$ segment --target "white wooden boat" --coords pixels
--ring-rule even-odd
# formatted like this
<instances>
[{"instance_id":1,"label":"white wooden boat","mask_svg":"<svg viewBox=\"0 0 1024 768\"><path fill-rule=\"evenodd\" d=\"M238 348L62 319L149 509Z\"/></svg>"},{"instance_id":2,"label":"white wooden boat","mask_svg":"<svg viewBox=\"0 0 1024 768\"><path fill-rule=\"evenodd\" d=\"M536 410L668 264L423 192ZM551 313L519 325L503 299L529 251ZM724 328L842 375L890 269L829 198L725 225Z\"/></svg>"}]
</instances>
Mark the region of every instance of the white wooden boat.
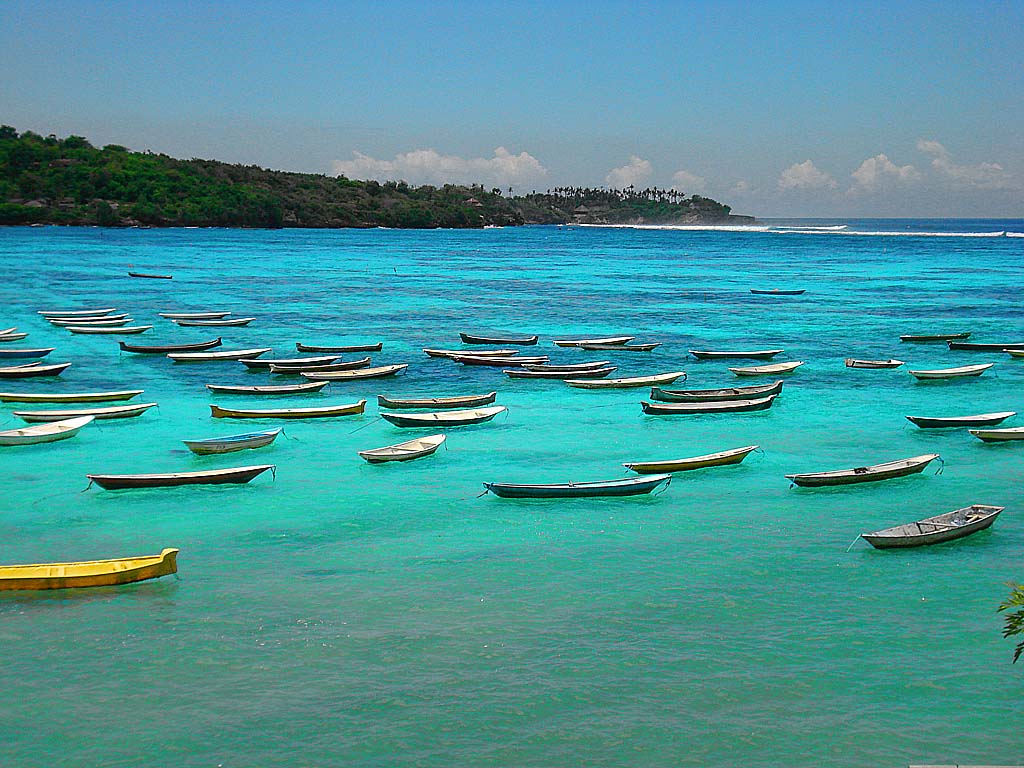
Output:
<instances>
[{"instance_id":1,"label":"white wooden boat","mask_svg":"<svg viewBox=\"0 0 1024 768\"><path fill-rule=\"evenodd\" d=\"M446 436L442 434L436 434L380 448L367 450L358 452L360 456L370 463L379 463L397 461L407 461L431 455L445 442Z\"/></svg>"},{"instance_id":2,"label":"white wooden boat","mask_svg":"<svg viewBox=\"0 0 1024 768\"><path fill-rule=\"evenodd\" d=\"M919 370L908 370L909 374L920 380L935 380L979 376L994 365L994 363L986 363L943 369Z\"/></svg>"},{"instance_id":3,"label":"white wooden boat","mask_svg":"<svg viewBox=\"0 0 1024 768\"><path fill-rule=\"evenodd\" d=\"M594 389L631 388L651 386L657 386L671 383L681 378L685 379L686 373L682 371L672 372L645 376L610 379L595 379L591 380L581 379L572 379L564 381L567 385L575 388Z\"/></svg>"},{"instance_id":4,"label":"white wooden boat","mask_svg":"<svg viewBox=\"0 0 1024 768\"><path fill-rule=\"evenodd\" d=\"M253 395L289 395L308 394L322 390L330 382L324 381L287 385L227 385L207 384L206 387L212 392L224 394Z\"/></svg>"},{"instance_id":5,"label":"white wooden boat","mask_svg":"<svg viewBox=\"0 0 1024 768\"><path fill-rule=\"evenodd\" d=\"M231 312L226 311L224 312L204 312L186 313L164 312L158 313L160 317L173 320L197 320L220 319L230 316Z\"/></svg>"},{"instance_id":6,"label":"white wooden boat","mask_svg":"<svg viewBox=\"0 0 1024 768\"><path fill-rule=\"evenodd\" d=\"M26 445L53 442L73 437L85 426L94 420L93 415L74 418L17 429L0 431L0 446Z\"/></svg>"},{"instance_id":7,"label":"white wooden boat","mask_svg":"<svg viewBox=\"0 0 1024 768\"><path fill-rule=\"evenodd\" d=\"M695 390L672 390L653 387L650 394L652 400L664 402L705 402L755 399L781 393L784 385L784 380L777 380L772 384L741 387Z\"/></svg>"},{"instance_id":8,"label":"white wooden boat","mask_svg":"<svg viewBox=\"0 0 1024 768\"><path fill-rule=\"evenodd\" d=\"M17 330L16 326L5 329L0 329L0 336L5 336L13 333Z\"/></svg>"},{"instance_id":9,"label":"white wooden boat","mask_svg":"<svg viewBox=\"0 0 1024 768\"><path fill-rule=\"evenodd\" d=\"M68 362L66 363L42 365L38 363L34 363L0 368L0 378L7 378L11 379L58 376L72 364Z\"/></svg>"},{"instance_id":10,"label":"white wooden boat","mask_svg":"<svg viewBox=\"0 0 1024 768\"><path fill-rule=\"evenodd\" d=\"M587 339L569 340L556 340L552 342L557 346L564 347L580 347L584 345L593 345L597 344L604 345L624 345L633 340L636 336L618 336L614 337L594 338Z\"/></svg>"},{"instance_id":11,"label":"white wooden boat","mask_svg":"<svg viewBox=\"0 0 1024 768\"><path fill-rule=\"evenodd\" d=\"M463 409L484 406L494 402L498 392L492 391L482 395L418 398L397 398L378 395L378 405L385 408L396 409L450 409L459 408Z\"/></svg>"},{"instance_id":12,"label":"white wooden boat","mask_svg":"<svg viewBox=\"0 0 1024 768\"><path fill-rule=\"evenodd\" d=\"M140 334L152 329L153 325L145 325L143 326L130 326L118 327L96 326L67 326L66 329L74 334L95 334L118 335L129 335Z\"/></svg>"},{"instance_id":13,"label":"white wooden boat","mask_svg":"<svg viewBox=\"0 0 1024 768\"><path fill-rule=\"evenodd\" d=\"M939 458L939 454L926 454L895 461L874 465L834 471L786 475L786 478L791 480L793 484L804 487L816 487L842 485L879 481L920 473L932 461Z\"/></svg>"},{"instance_id":14,"label":"white wooden boat","mask_svg":"<svg viewBox=\"0 0 1024 768\"><path fill-rule=\"evenodd\" d=\"M341 371L368 368L372 358L368 356L360 359L336 363L315 365L296 365L271 363L269 367L270 372L279 375L298 375L304 372L315 373Z\"/></svg>"},{"instance_id":15,"label":"white wooden boat","mask_svg":"<svg viewBox=\"0 0 1024 768\"><path fill-rule=\"evenodd\" d=\"M246 326L257 318L248 316L247 318L225 319L193 319L195 320L183 319L172 321L183 327L237 327Z\"/></svg>"},{"instance_id":16,"label":"white wooden boat","mask_svg":"<svg viewBox=\"0 0 1024 768\"><path fill-rule=\"evenodd\" d=\"M1008 348L1004 350L1007 354L1014 358L1024 358L1024 349Z\"/></svg>"},{"instance_id":17,"label":"white wooden boat","mask_svg":"<svg viewBox=\"0 0 1024 768\"><path fill-rule=\"evenodd\" d=\"M40 310L37 313L45 317L60 317L67 316L71 317L78 316L103 315L115 312L116 308L110 307L105 308L68 310Z\"/></svg>"},{"instance_id":18,"label":"white wooden boat","mask_svg":"<svg viewBox=\"0 0 1024 768\"><path fill-rule=\"evenodd\" d=\"M652 343L624 344L584 343L577 346L581 349L591 351L618 352L649 352L661 345L661 341Z\"/></svg>"},{"instance_id":19,"label":"white wooden boat","mask_svg":"<svg viewBox=\"0 0 1024 768\"><path fill-rule=\"evenodd\" d=\"M49 322L56 327L67 327L71 326L80 327L123 327L134 321L134 319L126 315L124 316L115 316L93 319L86 318L62 319L50 319Z\"/></svg>"},{"instance_id":20,"label":"white wooden boat","mask_svg":"<svg viewBox=\"0 0 1024 768\"><path fill-rule=\"evenodd\" d=\"M24 339L28 336L28 332L19 332L21 333L9 332L11 333L0 334L0 343L7 343Z\"/></svg>"},{"instance_id":21,"label":"white wooden boat","mask_svg":"<svg viewBox=\"0 0 1024 768\"><path fill-rule=\"evenodd\" d=\"M769 349L767 350L733 351L689 350L690 354L698 359L706 360L721 359L748 359L769 360L784 351L783 349Z\"/></svg>"},{"instance_id":22,"label":"white wooden boat","mask_svg":"<svg viewBox=\"0 0 1024 768\"><path fill-rule=\"evenodd\" d=\"M396 413L380 412L380 416L394 425L400 427L419 428L454 427L481 424L489 421L499 414L508 410L505 406L490 406L480 408L424 413Z\"/></svg>"},{"instance_id":23,"label":"white wooden boat","mask_svg":"<svg viewBox=\"0 0 1024 768\"><path fill-rule=\"evenodd\" d=\"M129 312L94 315L85 315L64 317L60 316L54 316L46 318L51 324L60 325L89 324L99 322L111 322L129 319Z\"/></svg>"},{"instance_id":24,"label":"white wooden boat","mask_svg":"<svg viewBox=\"0 0 1024 768\"><path fill-rule=\"evenodd\" d=\"M609 360L575 364L553 364L549 363L531 364L525 364L520 367L528 371L543 372L563 372L586 371L604 368L612 364Z\"/></svg>"},{"instance_id":25,"label":"white wooden boat","mask_svg":"<svg viewBox=\"0 0 1024 768\"><path fill-rule=\"evenodd\" d=\"M246 367L254 369L270 369L271 364L281 367L299 367L304 370L321 365L329 365L339 360L340 356L336 355L315 356L296 358L266 358L244 359L240 360Z\"/></svg>"},{"instance_id":26,"label":"white wooden boat","mask_svg":"<svg viewBox=\"0 0 1024 768\"><path fill-rule=\"evenodd\" d=\"M327 372L313 372L303 371L300 375L312 381L329 381L334 382L386 377L394 375L409 368L407 363L351 370Z\"/></svg>"},{"instance_id":27,"label":"white wooden boat","mask_svg":"<svg viewBox=\"0 0 1024 768\"><path fill-rule=\"evenodd\" d=\"M729 370L736 375L744 377L766 375L780 375L790 373L805 363L802 361L794 361L792 362L780 363L761 366L745 367L730 367Z\"/></svg>"},{"instance_id":28,"label":"white wooden boat","mask_svg":"<svg viewBox=\"0 0 1024 768\"><path fill-rule=\"evenodd\" d=\"M424 348L423 350L429 357L450 358L470 354L477 357L510 357L518 355L521 351L518 349L476 349L470 350L462 349L458 350L452 349Z\"/></svg>"},{"instance_id":29,"label":"white wooden boat","mask_svg":"<svg viewBox=\"0 0 1024 768\"><path fill-rule=\"evenodd\" d=\"M679 459L656 461L623 463L626 468L641 474L687 471L711 467L740 464L747 455L757 449L757 444L710 454L687 458Z\"/></svg>"},{"instance_id":30,"label":"white wooden boat","mask_svg":"<svg viewBox=\"0 0 1024 768\"><path fill-rule=\"evenodd\" d=\"M226 408L211 404L211 416L215 418L281 419L328 418L361 414L365 411L366 399L353 404L298 408L270 409L248 409Z\"/></svg>"},{"instance_id":31,"label":"white wooden boat","mask_svg":"<svg viewBox=\"0 0 1024 768\"><path fill-rule=\"evenodd\" d=\"M890 369L897 368L905 364L904 361L895 359L879 360L870 360L862 359L848 358L844 361L847 368L872 369Z\"/></svg>"},{"instance_id":32,"label":"white wooden boat","mask_svg":"<svg viewBox=\"0 0 1024 768\"><path fill-rule=\"evenodd\" d=\"M126 390L124 391L92 392L84 393L0 393L0 402L54 403L80 403L118 401L129 400L143 393L145 390Z\"/></svg>"},{"instance_id":33,"label":"white wooden boat","mask_svg":"<svg viewBox=\"0 0 1024 768\"><path fill-rule=\"evenodd\" d=\"M969 429L970 434L985 442L1006 442L1011 441L1024 440L1024 427L1016 427L1014 428L990 429Z\"/></svg>"},{"instance_id":34,"label":"white wooden boat","mask_svg":"<svg viewBox=\"0 0 1024 768\"><path fill-rule=\"evenodd\" d=\"M953 417L925 417L907 416L906 418L920 428L927 429L937 429L959 427L982 427L996 425L1016 414L1013 412L995 412L983 414Z\"/></svg>"},{"instance_id":35,"label":"white wooden boat","mask_svg":"<svg viewBox=\"0 0 1024 768\"><path fill-rule=\"evenodd\" d=\"M260 448L273 443L277 436L282 432L284 428L273 429L221 437L196 440L184 440L183 442L193 453L202 455L230 453L243 450Z\"/></svg>"},{"instance_id":36,"label":"white wooden boat","mask_svg":"<svg viewBox=\"0 0 1024 768\"><path fill-rule=\"evenodd\" d=\"M216 352L186 352L170 353L165 356L177 363L194 363L224 361L236 361L249 358L255 358L271 351L272 348L255 348L240 350L232 350Z\"/></svg>"},{"instance_id":37,"label":"white wooden boat","mask_svg":"<svg viewBox=\"0 0 1024 768\"><path fill-rule=\"evenodd\" d=\"M146 403L86 409L68 409L37 411L16 411L12 414L28 422L51 422L86 416L91 416L97 419L112 419L137 417L158 403Z\"/></svg>"},{"instance_id":38,"label":"white wooden boat","mask_svg":"<svg viewBox=\"0 0 1024 768\"><path fill-rule=\"evenodd\" d=\"M861 535L863 539L876 548L903 548L934 544L962 538L990 527L1005 507L982 505L972 505L967 507L915 522Z\"/></svg>"}]
</instances>

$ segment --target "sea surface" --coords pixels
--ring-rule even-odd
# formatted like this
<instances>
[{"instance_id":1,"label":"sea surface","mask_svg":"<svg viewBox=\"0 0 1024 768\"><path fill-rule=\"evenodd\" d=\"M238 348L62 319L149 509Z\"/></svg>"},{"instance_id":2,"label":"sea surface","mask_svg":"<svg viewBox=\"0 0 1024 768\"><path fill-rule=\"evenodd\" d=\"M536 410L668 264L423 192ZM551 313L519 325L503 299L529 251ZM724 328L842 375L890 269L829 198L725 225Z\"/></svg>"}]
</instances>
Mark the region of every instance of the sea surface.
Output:
<instances>
[{"instance_id":1,"label":"sea surface","mask_svg":"<svg viewBox=\"0 0 1024 768\"><path fill-rule=\"evenodd\" d=\"M0 595L0 762L5 768L77 766L559 766L904 766L910 763L1013 764L1024 760L1022 674L996 608L1024 573L1024 445L985 445L962 430L919 430L904 418L1024 410L1024 360L899 342L900 334L971 331L973 341L1024 342L1024 221L775 221L748 229L539 227L457 231L308 231L0 229L0 324L30 332L22 346L56 346L48 361L74 363L59 379L0 382L4 390L65 392L135 388L160 406L135 419L97 422L69 441L0 451L0 564L112 558L180 548L179 575L125 587ZM622 377L685 369L687 389L742 385L721 362L697 362L688 349L783 348L776 361L802 360L773 409L751 415L644 417L645 390L587 391L425 357L422 347L459 347L458 331L541 335L537 348L558 361L612 360ZM204 383L272 383L235 362L179 366L160 356L120 354L115 336L74 336L43 321L37 309L116 306L154 329L131 340L152 345L224 337L224 349L271 346L275 357L295 357L295 343L385 342L373 364L409 363L399 377L333 385L318 395L270 400L209 395ZM492 391L511 411L486 425L450 430L446 450L411 463L370 466L355 454L427 433L395 428L377 417L376 395L456 395ZM739 466L684 473L659 495L620 499L521 501L480 495L483 481L560 482L624 477L622 462L692 456L752 444L762 446ZM209 403L275 407L369 401L365 416L285 423L285 435L265 450L199 458L180 442L276 426L274 422L211 420ZM907 551L875 551L856 536L974 503L1007 507L992 529L956 543ZM250 485L110 492L87 487L86 473L169 472L275 463ZM823 491L791 488L784 474L862 466L931 452L942 454L921 476ZM552 338L618 335L663 343L650 354L602 354L554 348ZM157 312L218 309L257 319L247 328L177 328ZM921 385L905 370L995 362L981 378ZM905 359L900 370L850 370L842 360L849 357ZM807 289L797 297L753 296L750 288ZM0 429L18 427L17 405L0 405ZM173 274L173 280L130 279L127 270Z\"/></svg>"}]
</instances>

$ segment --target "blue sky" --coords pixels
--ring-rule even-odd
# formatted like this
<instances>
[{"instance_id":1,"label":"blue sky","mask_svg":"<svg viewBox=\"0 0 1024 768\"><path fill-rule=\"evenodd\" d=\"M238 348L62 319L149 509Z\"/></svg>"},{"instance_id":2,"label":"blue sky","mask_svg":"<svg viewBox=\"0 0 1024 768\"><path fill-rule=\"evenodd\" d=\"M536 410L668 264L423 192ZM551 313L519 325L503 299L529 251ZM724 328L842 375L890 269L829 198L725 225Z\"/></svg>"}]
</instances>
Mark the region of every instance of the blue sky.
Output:
<instances>
[{"instance_id":1,"label":"blue sky","mask_svg":"<svg viewBox=\"0 0 1024 768\"><path fill-rule=\"evenodd\" d=\"M207 157L282 169L435 183L448 180L528 190L563 185L657 185L706 194L747 213L766 216L1024 216L1024 2L857 4L806 3L468 2L435 3L221 2L5 2L0 5L0 122L42 133L83 134L99 144L114 143L186 157Z\"/></svg>"}]
</instances>

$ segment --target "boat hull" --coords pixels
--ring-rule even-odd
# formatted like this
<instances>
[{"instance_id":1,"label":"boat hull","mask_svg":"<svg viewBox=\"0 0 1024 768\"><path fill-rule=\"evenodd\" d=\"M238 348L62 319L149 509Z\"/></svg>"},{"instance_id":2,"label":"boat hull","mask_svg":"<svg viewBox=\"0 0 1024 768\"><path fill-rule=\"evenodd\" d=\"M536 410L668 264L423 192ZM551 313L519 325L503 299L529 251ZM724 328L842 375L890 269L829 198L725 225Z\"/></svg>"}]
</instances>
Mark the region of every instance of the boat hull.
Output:
<instances>
[{"instance_id":1,"label":"boat hull","mask_svg":"<svg viewBox=\"0 0 1024 768\"><path fill-rule=\"evenodd\" d=\"M166 576L177 572L176 558L179 549L165 549L157 556L68 563L56 563L13 566L0 566L0 591L64 589L123 585Z\"/></svg>"},{"instance_id":2,"label":"boat hull","mask_svg":"<svg viewBox=\"0 0 1024 768\"><path fill-rule=\"evenodd\" d=\"M307 408L281 409L237 409L225 408L215 405L210 405L212 418L221 418L254 419L294 419L327 418L361 414L365 411L366 400L362 400L357 403L338 406Z\"/></svg>"},{"instance_id":3,"label":"boat hull","mask_svg":"<svg viewBox=\"0 0 1024 768\"><path fill-rule=\"evenodd\" d=\"M538 341L539 337L535 335L527 337L513 337L509 338L480 336L464 333L460 333L460 337L463 343L468 344L476 344L485 345L489 344L527 346L536 345Z\"/></svg>"},{"instance_id":4,"label":"boat hull","mask_svg":"<svg viewBox=\"0 0 1024 768\"><path fill-rule=\"evenodd\" d=\"M662 484L672 481L670 473L648 477L623 479L614 481L539 485L528 485L493 483L484 483L485 488L496 495L505 498L517 498L552 499L577 498L617 497L649 494Z\"/></svg>"},{"instance_id":5,"label":"boat hull","mask_svg":"<svg viewBox=\"0 0 1024 768\"><path fill-rule=\"evenodd\" d=\"M434 454L445 441L445 435L441 434L412 440L378 449L359 452L359 456L370 463L380 463L409 461L428 456Z\"/></svg>"},{"instance_id":6,"label":"boat hull","mask_svg":"<svg viewBox=\"0 0 1024 768\"><path fill-rule=\"evenodd\" d=\"M143 393L145 390L132 390L128 391L120 391L85 393L69 393L65 394L55 393L0 393L0 402L51 403L81 403L122 401L129 400Z\"/></svg>"},{"instance_id":7,"label":"boat hull","mask_svg":"<svg viewBox=\"0 0 1024 768\"><path fill-rule=\"evenodd\" d=\"M31 445L55 442L76 436L81 429L93 421L93 417L86 416L48 423L42 425L0 432L0 446Z\"/></svg>"},{"instance_id":8,"label":"boat hull","mask_svg":"<svg viewBox=\"0 0 1024 768\"><path fill-rule=\"evenodd\" d=\"M1015 412L996 413L959 417L921 417L907 416L906 418L920 428L925 429L939 429L965 427L976 427L993 426L1013 416Z\"/></svg>"},{"instance_id":9,"label":"boat hull","mask_svg":"<svg viewBox=\"0 0 1024 768\"><path fill-rule=\"evenodd\" d=\"M185 485L195 485L245 484L264 472L275 469L275 464L201 472L168 473L162 474L112 475L90 474L86 476L94 483L106 490L117 490L184 486Z\"/></svg>"},{"instance_id":10,"label":"boat hull","mask_svg":"<svg viewBox=\"0 0 1024 768\"><path fill-rule=\"evenodd\" d=\"M981 505L973 506L924 520L860 536L877 549L898 548L907 548L941 543L962 538L990 527L1004 508Z\"/></svg>"},{"instance_id":11,"label":"boat hull","mask_svg":"<svg viewBox=\"0 0 1024 768\"><path fill-rule=\"evenodd\" d=\"M134 345L124 341L119 341L119 350L139 354L165 354L177 352L197 352L221 346L222 342L221 336L215 339L205 342L187 344L165 345Z\"/></svg>"},{"instance_id":12,"label":"boat hull","mask_svg":"<svg viewBox=\"0 0 1024 768\"><path fill-rule=\"evenodd\" d=\"M564 381L568 386L586 389L620 389L645 387L671 383L681 378L685 380L686 373L680 371L650 376L599 380L591 380L569 379Z\"/></svg>"},{"instance_id":13,"label":"boat hull","mask_svg":"<svg viewBox=\"0 0 1024 768\"><path fill-rule=\"evenodd\" d=\"M794 485L805 487L820 487L846 485L880 481L897 478L919 473L932 461L939 458L938 454L930 454L910 459L866 467L832 472L785 475Z\"/></svg>"},{"instance_id":14,"label":"boat hull","mask_svg":"<svg viewBox=\"0 0 1024 768\"><path fill-rule=\"evenodd\" d=\"M985 442L997 443L1024 440L1024 427L1019 427L1015 428L1011 428L991 430L979 429L969 429L970 434Z\"/></svg>"},{"instance_id":15,"label":"boat hull","mask_svg":"<svg viewBox=\"0 0 1024 768\"><path fill-rule=\"evenodd\" d=\"M315 353L350 353L376 351L381 351L383 344L381 341L374 344L331 346L306 345L299 342L296 346L297 351Z\"/></svg>"},{"instance_id":16,"label":"boat hull","mask_svg":"<svg viewBox=\"0 0 1024 768\"><path fill-rule=\"evenodd\" d=\"M779 349L775 350L735 351L712 351L690 350L689 354L698 359L703 360L726 359L741 359L770 360L785 350Z\"/></svg>"},{"instance_id":17,"label":"boat hull","mask_svg":"<svg viewBox=\"0 0 1024 768\"><path fill-rule=\"evenodd\" d=\"M487 405L495 401L497 392L493 391L486 394L462 397L416 398L389 398L383 395L378 395L378 405L385 408L396 409L438 409L473 408Z\"/></svg>"},{"instance_id":18,"label":"boat hull","mask_svg":"<svg viewBox=\"0 0 1024 768\"><path fill-rule=\"evenodd\" d=\"M281 433L282 429L276 429L259 432L193 441L182 441L193 453L200 455L223 454L264 447L273 443L277 436Z\"/></svg>"},{"instance_id":19,"label":"boat hull","mask_svg":"<svg viewBox=\"0 0 1024 768\"><path fill-rule=\"evenodd\" d=\"M625 467L640 474L672 473L721 466L735 465L743 462L747 455L759 447L754 445L717 453L676 460L624 463Z\"/></svg>"},{"instance_id":20,"label":"boat hull","mask_svg":"<svg viewBox=\"0 0 1024 768\"><path fill-rule=\"evenodd\" d=\"M86 416L92 416L98 419L113 419L137 417L150 408L154 407L158 404L154 402L121 406L114 406L105 408L69 410L25 411L13 411L14 415L28 422L51 422Z\"/></svg>"},{"instance_id":21,"label":"boat hull","mask_svg":"<svg viewBox=\"0 0 1024 768\"><path fill-rule=\"evenodd\" d=\"M49 365L31 365L0 368L0 378L11 379L17 379L41 377L51 377L58 376L72 364L69 361L68 363Z\"/></svg>"},{"instance_id":22,"label":"boat hull","mask_svg":"<svg viewBox=\"0 0 1024 768\"><path fill-rule=\"evenodd\" d=\"M406 428L428 428L469 426L489 422L497 415L508 410L503 406L492 406L484 408L461 411L446 411L425 413L407 414L380 412L380 416L395 426Z\"/></svg>"},{"instance_id":23,"label":"boat hull","mask_svg":"<svg viewBox=\"0 0 1024 768\"><path fill-rule=\"evenodd\" d=\"M771 408L777 395L770 396L753 400L722 401L683 403L652 403L642 400L641 405L644 413L650 415L692 415L726 413L739 413L763 411Z\"/></svg>"},{"instance_id":24,"label":"boat hull","mask_svg":"<svg viewBox=\"0 0 1024 768\"><path fill-rule=\"evenodd\" d=\"M667 390L657 387L653 387L650 394L651 399L662 402L707 402L745 400L781 394L785 381L779 380L773 384L743 387L702 390Z\"/></svg>"}]
</instances>

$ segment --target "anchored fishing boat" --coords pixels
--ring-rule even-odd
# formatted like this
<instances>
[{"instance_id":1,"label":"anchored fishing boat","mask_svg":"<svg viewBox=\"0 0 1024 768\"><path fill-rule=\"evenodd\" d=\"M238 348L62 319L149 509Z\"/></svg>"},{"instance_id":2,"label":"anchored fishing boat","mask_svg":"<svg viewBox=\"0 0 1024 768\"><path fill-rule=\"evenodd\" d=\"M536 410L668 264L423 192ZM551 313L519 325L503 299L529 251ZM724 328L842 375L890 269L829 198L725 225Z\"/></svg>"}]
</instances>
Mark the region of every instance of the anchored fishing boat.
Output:
<instances>
[{"instance_id":1,"label":"anchored fishing boat","mask_svg":"<svg viewBox=\"0 0 1024 768\"><path fill-rule=\"evenodd\" d=\"M671 390L653 387L650 394L652 400L664 402L702 402L747 400L781 394L785 381L778 380L772 384L743 387L725 388L698 390Z\"/></svg>"},{"instance_id":2,"label":"anchored fishing boat","mask_svg":"<svg viewBox=\"0 0 1024 768\"><path fill-rule=\"evenodd\" d=\"M739 464L752 452L757 449L757 444L710 454L687 458L670 460L623 463L626 468L641 474L656 473L668 473L694 470L713 467Z\"/></svg>"},{"instance_id":3,"label":"anchored fishing boat","mask_svg":"<svg viewBox=\"0 0 1024 768\"><path fill-rule=\"evenodd\" d=\"M89 416L85 416L23 428L0 431L0 446L27 445L54 442L74 437L85 426L92 422L95 417Z\"/></svg>"},{"instance_id":4,"label":"anchored fishing boat","mask_svg":"<svg viewBox=\"0 0 1024 768\"><path fill-rule=\"evenodd\" d=\"M63 589L122 585L166 576L177 572L176 558L179 549L166 548L159 555L87 561L0 566L0 591Z\"/></svg>"},{"instance_id":5,"label":"anchored fishing boat","mask_svg":"<svg viewBox=\"0 0 1024 768\"><path fill-rule=\"evenodd\" d=\"M641 402L643 413L651 415L686 415L728 413L753 412L767 410L771 407L777 395L771 395L763 398L747 400L724 400L720 401L652 403L645 401Z\"/></svg>"},{"instance_id":6,"label":"anchored fishing boat","mask_svg":"<svg viewBox=\"0 0 1024 768\"><path fill-rule=\"evenodd\" d=\"M221 469L173 473L116 475L106 474L87 474L88 480L107 490L113 490L170 487L188 485L233 484L245 484L264 472L276 469L275 465L256 465L251 466Z\"/></svg>"},{"instance_id":7,"label":"anchored fishing boat","mask_svg":"<svg viewBox=\"0 0 1024 768\"><path fill-rule=\"evenodd\" d=\"M818 487L853 484L885 480L922 472L929 463L939 458L939 454L925 454L909 458L874 465L834 471L786 475L786 478L791 480L793 484L804 487Z\"/></svg>"},{"instance_id":8,"label":"anchored fishing boat","mask_svg":"<svg viewBox=\"0 0 1024 768\"><path fill-rule=\"evenodd\" d=\"M487 405L495 401L497 392L493 391L482 395L418 398L397 398L378 395L378 406L393 409L416 409L435 408L439 409L452 408L473 408Z\"/></svg>"},{"instance_id":9,"label":"anchored fishing boat","mask_svg":"<svg viewBox=\"0 0 1024 768\"><path fill-rule=\"evenodd\" d=\"M217 418L279 419L292 419L325 418L362 414L365 409L366 399L357 403L331 406L276 409L248 409L226 408L216 405L210 405L212 417Z\"/></svg>"},{"instance_id":10,"label":"anchored fishing boat","mask_svg":"<svg viewBox=\"0 0 1024 768\"><path fill-rule=\"evenodd\" d=\"M284 428L273 429L200 440L186 440L182 441L193 453L203 455L228 453L263 447L272 444Z\"/></svg>"},{"instance_id":11,"label":"anchored fishing boat","mask_svg":"<svg viewBox=\"0 0 1024 768\"><path fill-rule=\"evenodd\" d=\"M625 478L607 481L585 482L574 482L555 484L530 484L484 483L486 490L498 496L508 498L532 498L536 499L567 498L616 497L649 494L662 484L669 484L672 474L660 474L649 476Z\"/></svg>"},{"instance_id":12,"label":"anchored fishing boat","mask_svg":"<svg viewBox=\"0 0 1024 768\"><path fill-rule=\"evenodd\" d=\"M972 505L967 507L915 522L861 535L863 539L876 548L903 548L934 544L963 538L991 526L1005 507L982 505Z\"/></svg>"},{"instance_id":13,"label":"anchored fishing boat","mask_svg":"<svg viewBox=\"0 0 1024 768\"><path fill-rule=\"evenodd\" d=\"M367 450L358 452L359 456L371 463L380 463L398 461L407 461L431 455L445 442L446 436L442 433L406 441L401 443L380 448Z\"/></svg>"},{"instance_id":14,"label":"anchored fishing boat","mask_svg":"<svg viewBox=\"0 0 1024 768\"><path fill-rule=\"evenodd\" d=\"M491 421L496 415L507 411L506 406L490 406L479 408L423 413L397 413L379 412L381 417L396 426L406 428L422 428L455 427L480 424Z\"/></svg>"}]
</instances>

